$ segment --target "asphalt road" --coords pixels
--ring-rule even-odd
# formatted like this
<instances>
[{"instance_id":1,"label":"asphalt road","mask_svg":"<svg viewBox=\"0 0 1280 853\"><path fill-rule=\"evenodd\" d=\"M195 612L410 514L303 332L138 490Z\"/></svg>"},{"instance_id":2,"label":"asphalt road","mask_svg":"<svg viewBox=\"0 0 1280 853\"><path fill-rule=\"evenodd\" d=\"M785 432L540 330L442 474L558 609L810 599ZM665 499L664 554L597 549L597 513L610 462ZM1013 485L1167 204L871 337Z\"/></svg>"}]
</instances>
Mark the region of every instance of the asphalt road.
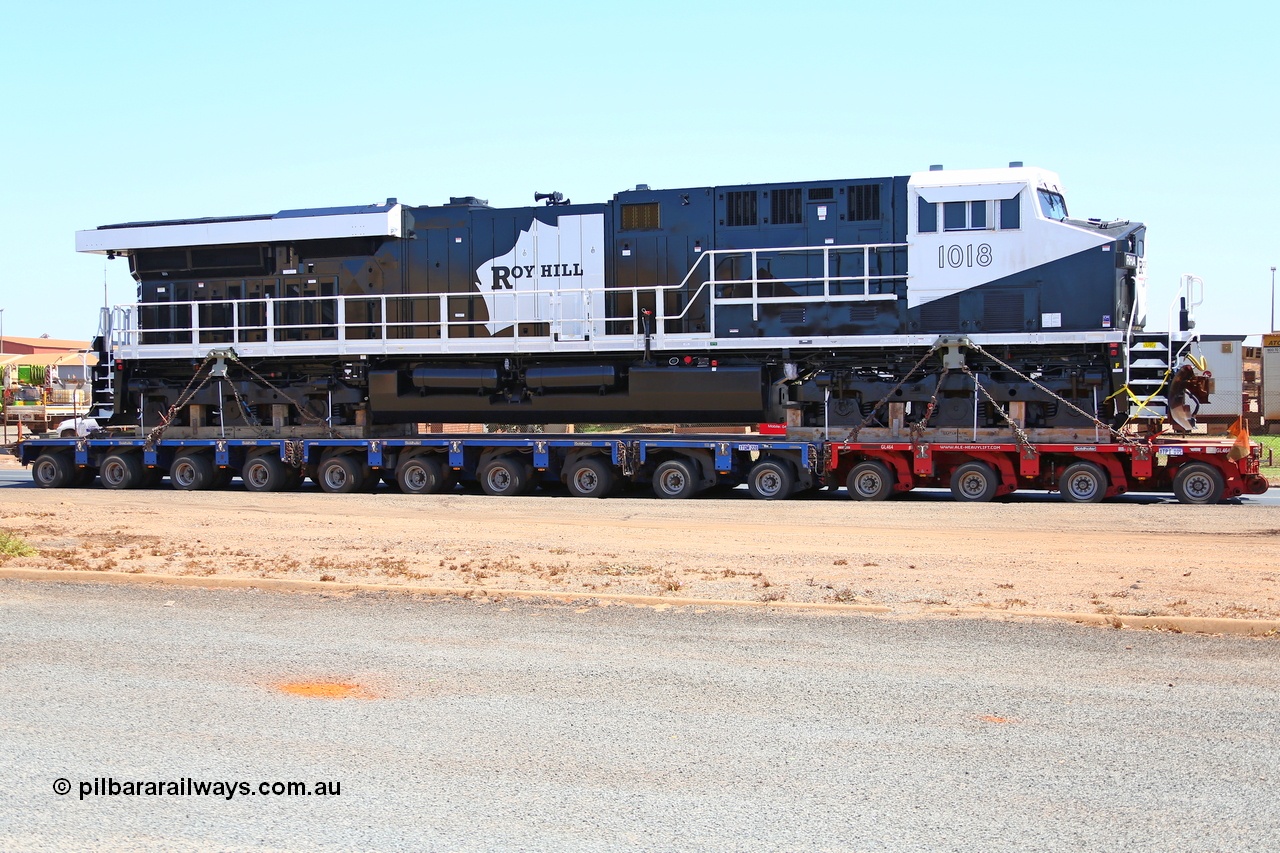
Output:
<instances>
[{"instance_id":1,"label":"asphalt road","mask_svg":"<svg viewBox=\"0 0 1280 853\"><path fill-rule=\"evenodd\" d=\"M593 608L423 600L398 595L353 597L6 581L0 583L0 850L597 850L1273 850L1280 835L1280 659L1275 642L952 619L922 621L733 610ZM339 782L341 796L79 796L97 777L123 781ZM358 684L369 698L325 699L289 695L272 686L302 679Z\"/></svg>"}]
</instances>

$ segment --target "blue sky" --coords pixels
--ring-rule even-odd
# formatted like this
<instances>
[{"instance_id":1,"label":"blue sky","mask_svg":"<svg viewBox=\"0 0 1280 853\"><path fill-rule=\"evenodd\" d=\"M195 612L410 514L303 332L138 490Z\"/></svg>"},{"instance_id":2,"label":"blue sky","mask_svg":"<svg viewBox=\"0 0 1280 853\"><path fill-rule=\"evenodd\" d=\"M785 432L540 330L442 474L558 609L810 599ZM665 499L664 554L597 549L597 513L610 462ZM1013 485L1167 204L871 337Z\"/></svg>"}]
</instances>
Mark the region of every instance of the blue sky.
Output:
<instances>
[{"instance_id":1,"label":"blue sky","mask_svg":"<svg viewBox=\"0 0 1280 853\"><path fill-rule=\"evenodd\" d=\"M191 4L122 2L7 3L0 14L0 93L6 118L0 136L1 304L5 334L87 338L95 331L105 272L111 302L131 301L135 291L124 261L74 253L74 231L111 223L378 202L393 196L412 204L440 204L452 195L475 195L501 206L531 204L533 191L560 190L578 202L601 201L640 182L658 187L902 175L940 163L952 168L1002 166L1015 159L1060 173L1073 215L1147 222L1151 323L1161 329L1180 274L1195 273L1206 281L1198 328L1209 333L1256 334L1270 329L1271 266L1280 263L1277 6L1270 3L679 3L229 2Z\"/></svg>"}]
</instances>

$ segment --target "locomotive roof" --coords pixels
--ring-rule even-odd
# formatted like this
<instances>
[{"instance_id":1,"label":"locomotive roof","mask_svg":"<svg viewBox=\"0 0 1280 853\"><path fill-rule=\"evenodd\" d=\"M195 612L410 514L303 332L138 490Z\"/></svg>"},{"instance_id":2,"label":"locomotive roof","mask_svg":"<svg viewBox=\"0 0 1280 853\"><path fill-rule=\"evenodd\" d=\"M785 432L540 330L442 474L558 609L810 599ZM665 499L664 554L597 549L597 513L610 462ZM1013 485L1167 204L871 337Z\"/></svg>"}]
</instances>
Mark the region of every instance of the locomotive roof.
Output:
<instances>
[{"instance_id":1,"label":"locomotive roof","mask_svg":"<svg viewBox=\"0 0 1280 853\"><path fill-rule=\"evenodd\" d=\"M401 205L393 198L383 204L290 210L269 214L136 222L107 225L76 232L76 251L93 253L122 253L137 249L177 246L192 246L365 236L401 236Z\"/></svg>"},{"instance_id":2,"label":"locomotive roof","mask_svg":"<svg viewBox=\"0 0 1280 853\"><path fill-rule=\"evenodd\" d=\"M80 252L111 254L153 248L310 240L360 236L401 237L402 227L401 205L393 198L383 204L288 210L267 214L132 222L106 225L76 233L76 250ZM1008 192L1008 198L1027 185L1062 192L1058 174L1037 167L1019 167L961 170L932 170L910 174L909 185L930 201L967 200L975 187ZM645 186L615 194L614 199L641 194L752 186L748 184L727 184L723 186L654 191ZM830 181L790 181L787 186L804 186L834 183ZM475 198L452 198L451 204L484 204ZM755 186L778 186L776 181Z\"/></svg>"}]
</instances>

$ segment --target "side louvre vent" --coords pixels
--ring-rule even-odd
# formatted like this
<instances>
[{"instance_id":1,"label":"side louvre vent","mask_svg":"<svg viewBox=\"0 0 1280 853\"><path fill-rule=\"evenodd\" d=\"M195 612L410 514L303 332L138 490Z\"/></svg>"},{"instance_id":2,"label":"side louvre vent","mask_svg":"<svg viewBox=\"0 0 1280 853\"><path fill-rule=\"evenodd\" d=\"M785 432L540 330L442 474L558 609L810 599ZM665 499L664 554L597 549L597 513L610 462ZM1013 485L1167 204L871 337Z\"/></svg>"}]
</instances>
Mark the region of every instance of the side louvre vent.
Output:
<instances>
[{"instance_id":1,"label":"side louvre vent","mask_svg":"<svg viewBox=\"0 0 1280 853\"><path fill-rule=\"evenodd\" d=\"M860 323L870 322L875 319L877 312L876 306L869 304L850 304L848 311L848 318L851 322Z\"/></svg>"},{"instance_id":2,"label":"side louvre vent","mask_svg":"<svg viewBox=\"0 0 1280 853\"><path fill-rule=\"evenodd\" d=\"M655 230L660 228L659 204L656 202L639 204L625 204L621 205L622 219L622 230Z\"/></svg>"},{"instance_id":3,"label":"side louvre vent","mask_svg":"<svg viewBox=\"0 0 1280 853\"><path fill-rule=\"evenodd\" d=\"M880 184L863 184L849 187L848 214L849 221L876 221L882 219L880 201Z\"/></svg>"},{"instance_id":4,"label":"side louvre vent","mask_svg":"<svg viewBox=\"0 0 1280 853\"><path fill-rule=\"evenodd\" d=\"M753 226L758 224L757 211L757 191L733 191L725 193L726 201L726 218L725 225L730 226Z\"/></svg>"},{"instance_id":5,"label":"side louvre vent","mask_svg":"<svg viewBox=\"0 0 1280 853\"><path fill-rule=\"evenodd\" d=\"M1022 331L1024 326L1025 304L1024 293L1020 291L992 291L985 294L983 306L983 329L987 331Z\"/></svg>"},{"instance_id":6,"label":"side louvre vent","mask_svg":"<svg viewBox=\"0 0 1280 853\"><path fill-rule=\"evenodd\" d=\"M802 192L800 188L776 189L772 195L772 223L777 224L803 224L803 209Z\"/></svg>"},{"instance_id":7,"label":"side louvre vent","mask_svg":"<svg viewBox=\"0 0 1280 853\"><path fill-rule=\"evenodd\" d=\"M827 201L834 200L834 189L830 187L824 188L810 188L808 192L808 200L813 201Z\"/></svg>"},{"instance_id":8,"label":"side louvre vent","mask_svg":"<svg viewBox=\"0 0 1280 853\"><path fill-rule=\"evenodd\" d=\"M921 326L926 331L953 331L959 329L959 301L956 297L927 303L920 308Z\"/></svg>"},{"instance_id":9,"label":"side louvre vent","mask_svg":"<svg viewBox=\"0 0 1280 853\"><path fill-rule=\"evenodd\" d=\"M780 312L780 320L783 324L796 325L805 323L807 319L807 309L803 308L796 308L792 309L785 309Z\"/></svg>"}]
</instances>

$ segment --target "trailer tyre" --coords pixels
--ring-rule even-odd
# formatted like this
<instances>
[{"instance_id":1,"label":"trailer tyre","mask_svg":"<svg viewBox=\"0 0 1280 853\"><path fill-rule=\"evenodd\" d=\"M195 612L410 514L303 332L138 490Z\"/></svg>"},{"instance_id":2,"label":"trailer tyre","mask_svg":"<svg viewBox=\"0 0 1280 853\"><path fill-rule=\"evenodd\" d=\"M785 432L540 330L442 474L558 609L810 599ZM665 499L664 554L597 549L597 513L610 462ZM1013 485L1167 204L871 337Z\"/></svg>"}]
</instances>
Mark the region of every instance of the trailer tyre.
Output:
<instances>
[{"instance_id":1,"label":"trailer tyre","mask_svg":"<svg viewBox=\"0 0 1280 853\"><path fill-rule=\"evenodd\" d=\"M214 470L211 460L205 454L187 454L176 457L169 470L170 482L174 489L181 490L203 490L212 487L214 480Z\"/></svg>"},{"instance_id":2,"label":"trailer tyre","mask_svg":"<svg viewBox=\"0 0 1280 853\"><path fill-rule=\"evenodd\" d=\"M317 479L323 491L331 493L351 493L361 490L368 480L365 468L353 455L336 455L323 460L317 470Z\"/></svg>"},{"instance_id":3,"label":"trailer tyre","mask_svg":"<svg viewBox=\"0 0 1280 853\"><path fill-rule=\"evenodd\" d=\"M62 488L74 484L78 470L68 452L47 452L38 457L32 467L31 473L34 483L41 488Z\"/></svg>"},{"instance_id":4,"label":"trailer tyre","mask_svg":"<svg viewBox=\"0 0 1280 853\"><path fill-rule=\"evenodd\" d=\"M246 461L241 471L241 479L247 491L255 492L269 492L282 491L288 488L289 476L285 465L279 457L271 454L253 456Z\"/></svg>"},{"instance_id":5,"label":"trailer tyre","mask_svg":"<svg viewBox=\"0 0 1280 853\"><path fill-rule=\"evenodd\" d=\"M443 491L445 481L439 461L428 456L416 456L399 464L396 471L396 482L404 494L434 494Z\"/></svg>"},{"instance_id":6,"label":"trailer tyre","mask_svg":"<svg viewBox=\"0 0 1280 853\"><path fill-rule=\"evenodd\" d=\"M88 466L78 469L74 478L70 485L79 488L83 488L91 486L97 477L98 473L98 469L91 466Z\"/></svg>"},{"instance_id":7,"label":"trailer tyre","mask_svg":"<svg viewBox=\"0 0 1280 853\"><path fill-rule=\"evenodd\" d=\"M972 461L957 467L952 473L950 487L954 498L959 501L974 502L988 502L994 497L1000 482L995 470L986 462Z\"/></svg>"},{"instance_id":8,"label":"trailer tyre","mask_svg":"<svg viewBox=\"0 0 1280 853\"><path fill-rule=\"evenodd\" d=\"M877 501L886 499L892 495L896 480L885 463L877 460L866 460L855 465L850 471L846 479L846 487L849 495L853 500L868 501Z\"/></svg>"},{"instance_id":9,"label":"trailer tyre","mask_svg":"<svg viewBox=\"0 0 1280 853\"><path fill-rule=\"evenodd\" d=\"M131 453L117 453L108 456L102 461L99 471L99 476L104 487L109 489L118 490L137 488L143 484L145 474L141 460L137 454Z\"/></svg>"},{"instance_id":10,"label":"trailer tyre","mask_svg":"<svg viewBox=\"0 0 1280 853\"><path fill-rule=\"evenodd\" d=\"M529 484L527 466L520 460L507 456L493 459L484 464L479 472L479 479L482 490L490 496L509 496L522 494Z\"/></svg>"},{"instance_id":11,"label":"trailer tyre","mask_svg":"<svg viewBox=\"0 0 1280 853\"><path fill-rule=\"evenodd\" d=\"M756 463L749 473L747 483L749 493L754 498L764 500L776 500L788 497L793 490L795 479L789 464L775 460L764 459Z\"/></svg>"},{"instance_id":12,"label":"trailer tyre","mask_svg":"<svg viewBox=\"0 0 1280 853\"><path fill-rule=\"evenodd\" d=\"M1067 502L1093 503L1101 501L1107 492L1109 483L1106 473L1098 464L1088 461L1078 461L1068 466L1063 472L1059 480L1059 489L1062 496Z\"/></svg>"},{"instance_id":13,"label":"trailer tyre","mask_svg":"<svg viewBox=\"0 0 1280 853\"><path fill-rule=\"evenodd\" d=\"M566 479L569 490L575 497L604 498L613 492L617 482L617 478L613 467L601 457L588 457L579 460L568 469Z\"/></svg>"},{"instance_id":14,"label":"trailer tyre","mask_svg":"<svg viewBox=\"0 0 1280 853\"><path fill-rule=\"evenodd\" d=\"M653 489L658 498L671 499L682 499L691 497L697 492L698 480L692 463L683 459L670 459L658 464L653 477Z\"/></svg>"},{"instance_id":15,"label":"trailer tyre","mask_svg":"<svg viewBox=\"0 0 1280 853\"><path fill-rule=\"evenodd\" d=\"M1178 500L1183 503L1194 504L1215 504L1221 500L1224 488L1224 481L1221 473L1213 466L1200 461L1181 465L1173 480L1173 491Z\"/></svg>"}]
</instances>

